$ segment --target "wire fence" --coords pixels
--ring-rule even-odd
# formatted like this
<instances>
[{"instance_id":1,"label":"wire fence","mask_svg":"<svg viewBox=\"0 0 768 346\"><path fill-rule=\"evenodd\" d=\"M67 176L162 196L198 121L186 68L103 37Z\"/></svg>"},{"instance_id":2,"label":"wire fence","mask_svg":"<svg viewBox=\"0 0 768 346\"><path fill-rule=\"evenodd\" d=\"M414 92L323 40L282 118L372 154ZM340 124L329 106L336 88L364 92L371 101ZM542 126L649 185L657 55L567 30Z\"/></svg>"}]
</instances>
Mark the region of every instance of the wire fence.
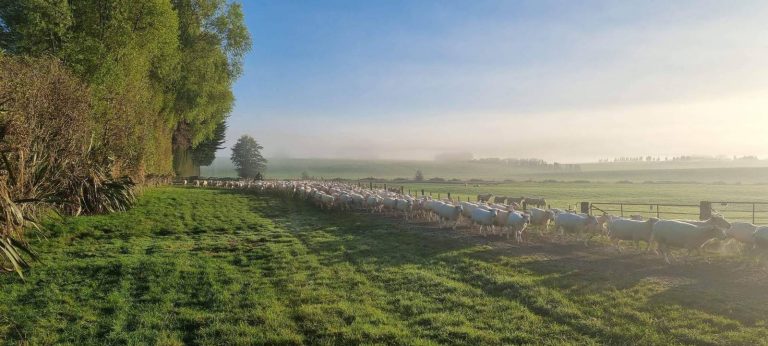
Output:
<instances>
[{"instance_id":1,"label":"wire fence","mask_svg":"<svg viewBox=\"0 0 768 346\"><path fill-rule=\"evenodd\" d=\"M571 203L560 203L557 207L568 210L572 210L593 215L611 214L623 217L640 216L644 218L654 217L664 219L696 219L703 220L714 214L719 214L730 220L749 222L756 224L768 224L768 202L730 201L702 201L698 204L653 203L609 202L575 201ZM357 182L358 186L373 189L383 189L409 195L414 197L427 196L438 199L447 199L459 202L465 201L472 202L478 201L478 195L469 193L436 192L417 188L407 188L403 185L367 182ZM528 206L527 203L522 203L521 207L525 210ZM553 207L547 203L546 208Z\"/></svg>"}]
</instances>

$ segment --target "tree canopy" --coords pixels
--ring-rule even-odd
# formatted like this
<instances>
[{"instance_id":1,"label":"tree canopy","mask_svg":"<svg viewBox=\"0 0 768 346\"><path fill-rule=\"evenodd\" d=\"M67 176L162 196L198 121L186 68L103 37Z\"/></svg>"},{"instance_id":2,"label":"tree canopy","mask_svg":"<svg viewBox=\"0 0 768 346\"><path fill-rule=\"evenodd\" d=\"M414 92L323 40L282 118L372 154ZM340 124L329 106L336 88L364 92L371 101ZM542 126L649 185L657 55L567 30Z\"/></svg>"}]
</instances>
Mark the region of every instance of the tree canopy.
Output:
<instances>
[{"instance_id":1,"label":"tree canopy","mask_svg":"<svg viewBox=\"0 0 768 346\"><path fill-rule=\"evenodd\" d=\"M259 179L263 176L263 172L266 167L267 160L262 156L261 152L262 148L252 136L244 135L238 139L237 143L233 146L231 159L236 168L239 176L243 178L254 178Z\"/></svg>"},{"instance_id":2,"label":"tree canopy","mask_svg":"<svg viewBox=\"0 0 768 346\"><path fill-rule=\"evenodd\" d=\"M192 155L204 163L211 148L219 146L221 129L233 106L232 82L242 74L242 60L251 45L240 4L225 0L136 0L128 1L56 0L9 0L0 2L0 49L12 55L51 56L58 58L91 88L94 145L104 158L114 159L115 174L138 175L172 173L172 148L197 149Z\"/></svg>"}]
</instances>

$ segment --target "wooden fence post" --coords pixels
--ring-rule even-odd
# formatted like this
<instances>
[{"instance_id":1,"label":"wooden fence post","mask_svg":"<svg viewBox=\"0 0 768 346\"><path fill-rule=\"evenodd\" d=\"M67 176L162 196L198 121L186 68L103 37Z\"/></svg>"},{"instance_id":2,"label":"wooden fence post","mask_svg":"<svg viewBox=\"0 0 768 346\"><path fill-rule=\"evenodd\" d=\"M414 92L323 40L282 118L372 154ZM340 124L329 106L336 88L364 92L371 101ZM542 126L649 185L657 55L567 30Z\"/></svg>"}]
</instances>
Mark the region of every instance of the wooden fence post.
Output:
<instances>
[{"instance_id":1,"label":"wooden fence post","mask_svg":"<svg viewBox=\"0 0 768 346\"><path fill-rule=\"evenodd\" d=\"M590 211L590 202L581 202L580 206L581 212L582 213L587 214L591 214Z\"/></svg>"},{"instance_id":2,"label":"wooden fence post","mask_svg":"<svg viewBox=\"0 0 768 346\"><path fill-rule=\"evenodd\" d=\"M708 201L701 201L700 204L700 214L699 216L700 220L706 220L712 217L712 203Z\"/></svg>"}]
</instances>

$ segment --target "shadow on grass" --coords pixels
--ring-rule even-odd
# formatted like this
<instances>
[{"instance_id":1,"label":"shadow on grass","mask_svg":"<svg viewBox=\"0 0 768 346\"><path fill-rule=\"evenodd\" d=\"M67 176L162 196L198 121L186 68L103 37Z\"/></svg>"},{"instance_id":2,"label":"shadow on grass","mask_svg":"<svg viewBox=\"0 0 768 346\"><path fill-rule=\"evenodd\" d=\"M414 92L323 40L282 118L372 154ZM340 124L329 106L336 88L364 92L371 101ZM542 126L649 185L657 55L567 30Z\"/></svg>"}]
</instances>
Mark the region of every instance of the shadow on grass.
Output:
<instances>
[{"instance_id":1,"label":"shadow on grass","mask_svg":"<svg viewBox=\"0 0 768 346\"><path fill-rule=\"evenodd\" d=\"M541 277L537 284L565 292L576 297L602 292L629 290L649 282L659 286L658 291L647 297L649 310L673 304L710 314L725 316L746 324L753 324L765 320L765 312L761 307L768 306L768 278L762 270L750 268L736 270L740 265L731 261L708 257L681 258L679 262L668 266L657 256L628 250L621 254L606 245L594 245L587 247L578 242L518 245L498 237L483 237L460 230L440 229L428 223L402 224L402 220L357 212L346 213L321 211L305 203L284 198L278 204L273 198L244 193L256 202L253 211L265 215L286 226L313 251L326 254L320 258L323 264L346 262L354 264L375 264L383 268L407 265L426 265L444 263L456 264L467 258L529 272L536 277ZM480 281L465 280L469 284L481 289L490 295L520 300L519 296L509 295L509 289ZM306 230L321 231L329 236L324 240ZM527 304L535 312L545 315L549 313ZM561 323L569 323L564 319L555 319ZM228 191L224 193L243 193L238 191ZM306 237L315 237L311 242Z\"/></svg>"}]
</instances>

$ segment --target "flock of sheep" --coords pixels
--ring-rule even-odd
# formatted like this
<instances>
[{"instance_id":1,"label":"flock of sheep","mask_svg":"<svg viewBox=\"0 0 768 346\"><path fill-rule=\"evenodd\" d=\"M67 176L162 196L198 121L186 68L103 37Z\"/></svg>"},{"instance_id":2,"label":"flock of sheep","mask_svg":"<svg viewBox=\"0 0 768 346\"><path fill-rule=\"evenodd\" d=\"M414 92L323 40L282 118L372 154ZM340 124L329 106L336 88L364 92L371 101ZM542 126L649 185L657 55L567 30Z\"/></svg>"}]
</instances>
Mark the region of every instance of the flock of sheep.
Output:
<instances>
[{"instance_id":1,"label":"flock of sheep","mask_svg":"<svg viewBox=\"0 0 768 346\"><path fill-rule=\"evenodd\" d=\"M459 202L446 199L436 200L428 196L416 197L382 189L371 190L347 184L332 182L295 181L211 181L197 180L192 183L196 186L212 186L253 190L309 201L324 210L360 210L400 217L405 221L422 221L439 222L440 226L456 229L459 225L465 225L483 235L513 236L517 243L527 242L527 233L534 228L540 235L551 230L561 238L570 233L586 243L595 236L607 236L621 253L620 241L632 241L639 250L641 241L645 242L647 252L656 244L655 251L661 254L669 264L672 250L678 248L687 249L689 253L699 250L711 241L731 238L746 245L748 249L756 250L759 256L768 255L768 226L759 226L741 222L730 223L718 214L705 221L685 220L663 220L655 218L644 220L638 217L627 219L609 215L594 216L555 208L547 209L540 208L545 202L527 204L536 206L520 210L520 203L506 199L502 204L491 200L491 195L478 195L478 202Z\"/></svg>"}]
</instances>

